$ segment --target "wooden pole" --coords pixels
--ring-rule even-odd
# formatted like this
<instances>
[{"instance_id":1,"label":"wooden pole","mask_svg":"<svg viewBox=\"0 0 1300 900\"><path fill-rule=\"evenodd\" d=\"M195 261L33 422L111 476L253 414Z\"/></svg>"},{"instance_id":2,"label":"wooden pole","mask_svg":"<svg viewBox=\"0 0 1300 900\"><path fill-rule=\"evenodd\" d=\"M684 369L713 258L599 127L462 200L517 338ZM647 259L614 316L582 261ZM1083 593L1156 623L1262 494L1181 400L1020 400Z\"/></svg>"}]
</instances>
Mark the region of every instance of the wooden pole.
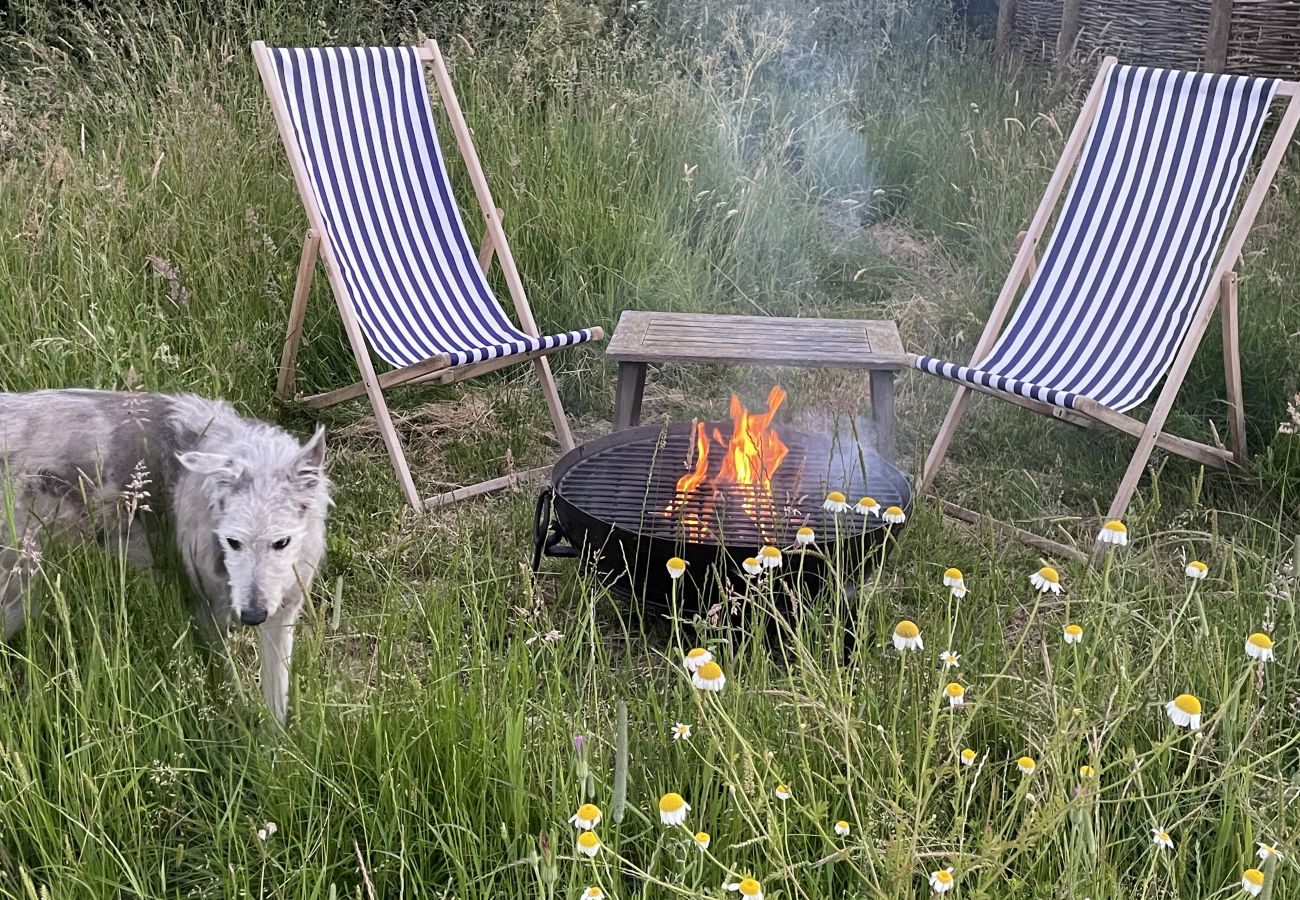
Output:
<instances>
[{"instance_id":1,"label":"wooden pole","mask_svg":"<svg viewBox=\"0 0 1300 900\"><path fill-rule=\"evenodd\" d=\"M1231 26L1233 0L1211 0L1205 59L1205 69L1209 72L1223 72L1226 67L1227 55Z\"/></svg>"},{"instance_id":2,"label":"wooden pole","mask_svg":"<svg viewBox=\"0 0 1300 900\"><path fill-rule=\"evenodd\" d=\"M999 57L1004 57L1009 54L1014 27L1015 17L1015 0L1002 0L999 4L996 33L996 52Z\"/></svg>"},{"instance_id":3,"label":"wooden pole","mask_svg":"<svg viewBox=\"0 0 1300 900\"><path fill-rule=\"evenodd\" d=\"M1061 26L1058 36L1056 51L1056 66L1058 73L1064 71L1075 48L1079 32L1079 18L1080 0L1063 0Z\"/></svg>"}]
</instances>

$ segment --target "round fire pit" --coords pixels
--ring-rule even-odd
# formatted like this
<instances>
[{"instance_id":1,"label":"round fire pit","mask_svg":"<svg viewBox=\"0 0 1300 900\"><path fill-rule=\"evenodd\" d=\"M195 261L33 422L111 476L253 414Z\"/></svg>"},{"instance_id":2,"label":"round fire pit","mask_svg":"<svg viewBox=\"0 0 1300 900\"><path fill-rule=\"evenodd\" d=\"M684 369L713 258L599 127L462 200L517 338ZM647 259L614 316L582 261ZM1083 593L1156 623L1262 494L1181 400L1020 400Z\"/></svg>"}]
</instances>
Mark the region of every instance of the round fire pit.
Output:
<instances>
[{"instance_id":1,"label":"round fire pit","mask_svg":"<svg viewBox=\"0 0 1300 900\"><path fill-rule=\"evenodd\" d=\"M777 547L783 554L778 576L820 583L828 565L837 565L846 576L871 563L888 534L901 526L886 522L881 514L892 505L910 513L912 491L905 475L866 446L782 430L785 456L768 480L758 485L708 483L682 490L683 477L705 469L699 455L710 431L731 429L731 424L699 425L678 423L628 429L582 444L560 458L552 469L550 486L539 497L535 530L535 569L543 555L579 557L615 593L654 604L667 603L675 586L666 568L670 558L679 557L687 562L686 574L676 583L678 602L685 607L697 606L701 595L717 598L717 588L739 587L747 577L744 561L759 556L762 547ZM843 493L849 509L836 513L823 508L829 492ZM876 500L875 514L863 514L853 509L864 496ZM812 528L814 542L804 546L797 538L800 528Z\"/></svg>"}]
</instances>

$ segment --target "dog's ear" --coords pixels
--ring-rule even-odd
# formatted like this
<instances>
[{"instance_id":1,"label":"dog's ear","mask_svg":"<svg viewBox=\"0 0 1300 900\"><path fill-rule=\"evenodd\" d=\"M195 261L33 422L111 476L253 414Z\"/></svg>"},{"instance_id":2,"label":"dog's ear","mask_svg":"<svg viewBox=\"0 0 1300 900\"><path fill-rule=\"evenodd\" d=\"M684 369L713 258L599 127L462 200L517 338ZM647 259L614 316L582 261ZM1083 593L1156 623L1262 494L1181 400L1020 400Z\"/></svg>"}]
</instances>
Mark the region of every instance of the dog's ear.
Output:
<instances>
[{"instance_id":1,"label":"dog's ear","mask_svg":"<svg viewBox=\"0 0 1300 900\"><path fill-rule=\"evenodd\" d=\"M304 492L313 491L321 484L324 476L325 438L324 426L318 426L311 439L303 446L293 462L291 476L296 486Z\"/></svg>"},{"instance_id":2,"label":"dog's ear","mask_svg":"<svg viewBox=\"0 0 1300 900\"><path fill-rule=\"evenodd\" d=\"M194 451L177 454L178 460L183 467L197 474L206 476L215 483L226 485L235 484L243 473L243 468L230 456Z\"/></svg>"}]
</instances>

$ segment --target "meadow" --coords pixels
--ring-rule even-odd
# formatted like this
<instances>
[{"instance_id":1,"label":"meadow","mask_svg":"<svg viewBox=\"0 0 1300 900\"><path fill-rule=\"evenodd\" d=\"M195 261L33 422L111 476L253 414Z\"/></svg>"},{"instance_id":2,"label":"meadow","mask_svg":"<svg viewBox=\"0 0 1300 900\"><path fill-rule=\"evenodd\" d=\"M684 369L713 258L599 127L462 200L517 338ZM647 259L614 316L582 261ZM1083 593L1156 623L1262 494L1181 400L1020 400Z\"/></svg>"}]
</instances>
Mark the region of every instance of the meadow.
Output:
<instances>
[{"instance_id":1,"label":"meadow","mask_svg":"<svg viewBox=\"0 0 1300 900\"><path fill-rule=\"evenodd\" d=\"M992 531L956 525L920 500L885 563L843 603L809 592L796 622L771 617L776 639L730 617L679 619L627 605L558 560L530 578L532 489L520 488L417 517L404 506L368 407L349 403L324 415L335 494L327 564L300 628L292 725L281 731L260 706L250 635L232 631L241 680L217 676L190 634L181 579L134 571L109 552L50 546L38 564L46 609L0 655L0 898L553 898L752 897L755 880L768 900L930 897L932 873L953 870L950 897L972 900L1243 897L1242 872L1258 867L1274 900L1300 886L1300 728L1296 601L1299 400L1300 156L1291 149L1241 266L1243 376L1252 463L1223 475L1157 453L1126 521L1131 541L1095 567L1044 558ZM542 329L614 324L623 308L896 318L908 349L968 356L1076 113L1096 60L1059 76L995 57L986 41L927 0L586 3L574 0L116 2L97 6L14 3L0 21L0 388L71 386L207 393L306 435L315 417L272 396L304 221L248 44L394 43L434 37L442 44ZM1059 539L1089 544L1133 444L988 402L967 418L938 491ZM462 386L395 393L394 408L416 480L425 494L554 458L533 373L521 367ZM812 431L865 413L867 385L843 373L663 368L647 385L648 421L721 415L733 389L754 404L778 381L791 392L784 424ZM608 429L614 376L598 345L552 357L574 430L586 438ZM355 380L349 351L323 277L310 302L299 388L323 391ZM1184 388L1170 428L1201 440L1227 433L1218 338L1210 334ZM904 467L915 473L952 392L936 379L905 373L898 386ZM697 690L683 657L694 646L710 650L726 676L722 692ZM600 808L595 856L580 853L573 817L584 802ZM1200 699L1201 728L1178 727L1165 705L1182 693ZM899 651L892 636L902 619L918 625L924 649ZM1040 593L1029 577L1046 564L1059 568L1063 593ZM1275 660L1248 658L1247 635L1272 635ZM665 794L690 804L682 824L662 823ZM775 609L760 583L747 598L761 618ZM951 566L964 573L964 598L943 582ZM964 687L965 704L950 706L948 683Z\"/></svg>"}]
</instances>

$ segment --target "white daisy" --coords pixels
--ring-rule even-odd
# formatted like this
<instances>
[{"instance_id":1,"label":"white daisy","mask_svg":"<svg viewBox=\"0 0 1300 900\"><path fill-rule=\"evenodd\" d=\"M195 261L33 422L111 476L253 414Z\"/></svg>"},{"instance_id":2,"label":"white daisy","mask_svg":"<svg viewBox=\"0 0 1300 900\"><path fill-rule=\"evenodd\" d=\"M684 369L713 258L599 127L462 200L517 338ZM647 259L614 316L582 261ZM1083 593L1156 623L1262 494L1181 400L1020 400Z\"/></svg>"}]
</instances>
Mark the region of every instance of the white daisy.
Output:
<instances>
[{"instance_id":1,"label":"white daisy","mask_svg":"<svg viewBox=\"0 0 1300 900\"><path fill-rule=\"evenodd\" d=\"M1083 636L1083 627L1073 623L1065 626L1063 630L1064 634L1064 639L1067 644L1077 644L1082 642Z\"/></svg>"},{"instance_id":2,"label":"white daisy","mask_svg":"<svg viewBox=\"0 0 1300 900\"><path fill-rule=\"evenodd\" d=\"M706 832L701 831L694 834L694 841L697 847L702 851L707 850L711 843L711 836Z\"/></svg>"},{"instance_id":3,"label":"white daisy","mask_svg":"<svg viewBox=\"0 0 1300 900\"><path fill-rule=\"evenodd\" d=\"M937 894L946 892L954 888L955 881L952 867L931 872L929 876L929 882L933 892Z\"/></svg>"},{"instance_id":4,"label":"white daisy","mask_svg":"<svg viewBox=\"0 0 1300 900\"><path fill-rule=\"evenodd\" d=\"M968 591L964 581L963 573L958 568L948 568L945 572L943 578L944 585L950 588L951 595L958 599L964 598Z\"/></svg>"},{"instance_id":5,"label":"white daisy","mask_svg":"<svg viewBox=\"0 0 1300 900\"><path fill-rule=\"evenodd\" d=\"M1201 728L1202 706L1198 698L1190 694L1180 694L1165 705L1166 712L1173 723L1180 727L1186 727L1196 731Z\"/></svg>"},{"instance_id":6,"label":"white daisy","mask_svg":"<svg viewBox=\"0 0 1300 900\"><path fill-rule=\"evenodd\" d=\"M674 792L663 794L659 802L659 807L661 822L667 826L676 826L682 824L691 808L681 795Z\"/></svg>"},{"instance_id":7,"label":"white daisy","mask_svg":"<svg viewBox=\"0 0 1300 900\"><path fill-rule=\"evenodd\" d=\"M580 896L580 900L604 900L605 895L602 889L596 886L592 886L585 889Z\"/></svg>"},{"instance_id":8,"label":"white daisy","mask_svg":"<svg viewBox=\"0 0 1300 900\"><path fill-rule=\"evenodd\" d=\"M977 752L970 748L965 748L960 751L959 757L960 761L963 766L973 766L977 759Z\"/></svg>"},{"instance_id":9,"label":"white daisy","mask_svg":"<svg viewBox=\"0 0 1300 900\"><path fill-rule=\"evenodd\" d=\"M780 568L782 565L782 553L778 548L769 545L760 549L758 559L763 568L771 569Z\"/></svg>"},{"instance_id":10,"label":"white daisy","mask_svg":"<svg viewBox=\"0 0 1300 900\"><path fill-rule=\"evenodd\" d=\"M669 574L672 580L677 580L683 575L686 569L687 563L679 557L673 557L668 560L666 565Z\"/></svg>"},{"instance_id":11,"label":"white daisy","mask_svg":"<svg viewBox=\"0 0 1300 900\"><path fill-rule=\"evenodd\" d=\"M570 817L569 821L582 831L590 831L598 825L602 817L602 812L596 805L588 803L580 806L574 815Z\"/></svg>"},{"instance_id":12,"label":"white daisy","mask_svg":"<svg viewBox=\"0 0 1300 900\"><path fill-rule=\"evenodd\" d=\"M1058 594L1062 591L1059 573L1054 567L1044 566L1030 576L1031 584L1042 593L1050 592Z\"/></svg>"},{"instance_id":13,"label":"white daisy","mask_svg":"<svg viewBox=\"0 0 1300 900\"><path fill-rule=\"evenodd\" d=\"M910 650L918 651L923 649L923 643L918 626L910 620L902 620L897 624L892 637L895 648L900 652Z\"/></svg>"},{"instance_id":14,"label":"white daisy","mask_svg":"<svg viewBox=\"0 0 1300 900\"><path fill-rule=\"evenodd\" d=\"M688 724L678 722L674 724L671 730L672 739L675 741L689 739L691 736L692 726Z\"/></svg>"},{"instance_id":15,"label":"white daisy","mask_svg":"<svg viewBox=\"0 0 1300 900\"><path fill-rule=\"evenodd\" d=\"M749 557L743 561L742 566L745 572L750 575L756 575L761 573L763 569L763 565L756 557Z\"/></svg>"},{"instance_id":16,"label":"white daisy","mask_svg":"<svg viewBox=\"0 0 1300 900\"><path fill-rule=\"evenodd\" d=\"M850 826L848 822L844 820L840 820L835 823L834 828L835 833L840 836L848 836L850 833Z\"/></svg>"},{"instance_id":17,"label":"white daisy","mask_svg":"<svg viewBox=\"0 0 1300 900\"><path fill-rule=\"evenodd\" d=\"M578 852L593 858L597 855L601 845L599 840L593 831L587 830L579 834L576 848Z\"/></svg>"},{"instance_id":18,"label":"white daisy","mask_svg":"<svg viewBox=\"0 0 1300 900\"><path fill-rule=\"evenodd\" d=\"M1248 637L1245 644L1245 653L1250 659L1265 662L1274 660L1273 642L1269 636L1263 633L1255 632Z\"/></svg>"},{"instance_id":19,"label":"white daisy","mask_svg":"<svg viewBox=\"0 0 1300 900\"><path fill-rule=\"evenodd\" d=\"M880 504L873 498L868 496L860 499L854 507L855 512L862 515L879 516L881 512Z\"/></svg>"},{"instance_id":20,"label":"white daisy","mask_svg":"<svg viewBox=\"0 0 1300 900\"><path fill-rule=\"evenodd\" d=\"M694 673L703 665L714 660L713 654L706 649L697 647L687 652L684 659L684 664L688 671Z\"/></svg>"},{"instance_id":21,"label":"white daisy","mask_svg":"<svg viewBox=\"0 0 1300 900\"><path fill-rule=\"evenodd\" d=\"M763 900L763 895L760 883L756 880L752 878L745 878L738 882L730 883L725 886L727 891L739 892L742 898L746 900Z\"/></svg>"},{"instance_id":22,"label":"white daisy","mask_svg":"<svg viewBox=\"0 0 1300 900\"><path fill-rule=\"evenodd\" d=\"M1198 560L1192 560L1185 566L1185 574L1189 579L1196 580L1202 580L1206 578L1208 574L1208 567L1205 563Z\"/></svg>"},{"instance_id":23,"label":"white daisy","mask_svg":"<svg viewBox=\"0 0 1300 900\"><path fill-rule=\"evenodd\" d=\"M702 665L692 674L692 683L698 690L712 692L721 692L725 686L726 679L721 667L715 662L711 661Z\"/></svg>"},{"instance_id":24,"label":"white daisy","mask_svg":"<svg viewBox=\"0 0 1300 900\"><path fill-rule=\"evenodd\" d=\"M906 520L906 515L903 509L898 506L889 506L883 513L882 518L887 522L893 524L903 524Z\"/></svg>"},{"instance_id":25,"label":"white daisy","mask_svg":"<svg viewBox=\"0 0 1300 900\"><path fill-rule=\"evenodd\" d=\"M959 654L954 651L949 649L941 652L939 658L944 668L954 668L959 667Z\"/></svg>"},{"instance_id":26,"label":"white daisy","mask_svg":"<svg viewBox=\"0 0 1300 900\"><path fill-rule=\"evenodd\" d=\"M834 514L846 512L849 508L845 495L841 492L837 491L832 491L827 494L823 505L823 509Z\"/></svg>"},{"instance_id":27,"label":"white daisy","mask_svg":"<svg viewBox=\"0 0 1300 900\"><path fill-rule=\"evenodd\" d=\"M815 542L815 531L810 527L805 526L798 529L796 533L796 542L801 546L809 546Z\"/></svg>"},{"instance_id":28,"label":"white daisy","mask_svg":"<svg viewBox=\"0 0 1300 900\"><path fill-rule=\"evenodd\" d=\"M1110 520L1105 523L1101 529L1097 538L1098 542L1122 546L1126 545L1128 541L1127 528L1120 520Z\"/></svg>"},{"instance_id":29,"label":"white daisy","mask_svg":"<svg viewBox=\"0 0 1300 900\"><path fill-rule=\"evenodd\" d=\"M1270 858L1274 858L1280 861L1284 857L1276 844L1257 843L1257 855L1260 860L1266 861Z\"/></svg>"},{"instance_id":30,"label":"white daisy","mask_svg":"<svg viewBox=\"0 0 1300 900\"><path fill-rule=\"evenodd\" d=\"M1036 769L1036 761L1031 757L1027 756L1023 756L1017 759L1017 767L1020 772L1025 775L1032 775Z\"/></svg>"},{"instance_id":31,"label":"white daisy","mask_svg":"<svg viewBox=\"0 0 1300 900\"><path fill-rule=\"evenodd\" d=\"M955 682L946 685L944 692L949 701L950 707L955 707L964 705L965 690L963 686Z\"/></svg>"},{"instance_id":32,"label":"white daisy","mask_svg":"<svg viewBox=\"0 0 1300 900\"><path fill-rule=\"evenodd\" d=\"M1152 827L1152 843L1159 848L1163 850L1172 850L1174 845L1172 839L1166 830L1159 827Z\"/></svg>"},{"instance_id":33,"label":"white daisy","mask_svg":"<svg viewBox=\"0 0 1300 900\"><path fill-rule=\"evenodd\" d=\"M788 786L782 783L777 785L774 792L777 798L784 801L790 799L792 795Z\"/></svg>"},{"instance_id":34,"label":"white daisy","mask_svg":"<svg viewBox=\"0 0 1300 900\"><path fill-rule=\"evenodd\" d=\"M1248 868L1242 873L1241 885L1242 889L1250 896L1256 896L1260 895L1263 889L1265 878L1264 874L1261 870L1253 868Z\"/></svg>"}]
</instances>

